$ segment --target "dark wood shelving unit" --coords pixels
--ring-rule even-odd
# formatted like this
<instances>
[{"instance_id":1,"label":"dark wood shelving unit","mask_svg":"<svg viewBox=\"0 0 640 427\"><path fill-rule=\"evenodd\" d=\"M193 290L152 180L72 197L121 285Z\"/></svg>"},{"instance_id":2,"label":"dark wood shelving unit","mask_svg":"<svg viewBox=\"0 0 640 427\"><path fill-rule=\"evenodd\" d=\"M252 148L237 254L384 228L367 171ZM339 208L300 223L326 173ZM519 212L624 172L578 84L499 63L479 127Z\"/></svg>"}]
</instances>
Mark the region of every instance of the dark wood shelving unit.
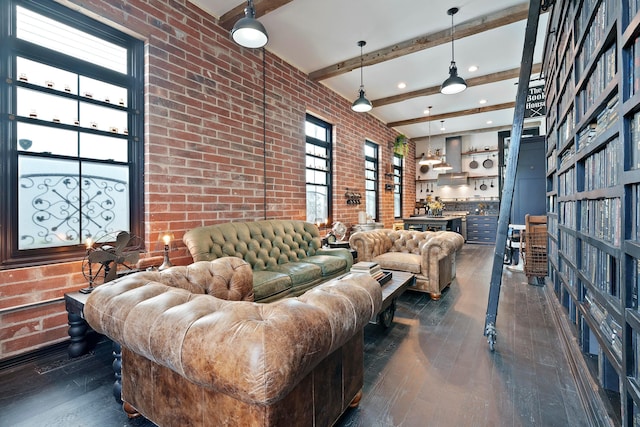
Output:
<instances>
[{"instance_id":1,"label":"dark wood shelving unit","mask_svg":"<svg viewBox=\"0 0 640 427\"><path fill-rule=\"evenodd\" d=\"M574 355L589 361L597 360L597 369L585 373L605 390L614 412L609 414L614 424L627 427L640 426L640 314L638 305L640 281L640 15L640 4L635 0L559 0L553 5L545 48L543 68L547 82L547 158L548 281L565 310L578 343Z\"/></svg>"}]
</instances>

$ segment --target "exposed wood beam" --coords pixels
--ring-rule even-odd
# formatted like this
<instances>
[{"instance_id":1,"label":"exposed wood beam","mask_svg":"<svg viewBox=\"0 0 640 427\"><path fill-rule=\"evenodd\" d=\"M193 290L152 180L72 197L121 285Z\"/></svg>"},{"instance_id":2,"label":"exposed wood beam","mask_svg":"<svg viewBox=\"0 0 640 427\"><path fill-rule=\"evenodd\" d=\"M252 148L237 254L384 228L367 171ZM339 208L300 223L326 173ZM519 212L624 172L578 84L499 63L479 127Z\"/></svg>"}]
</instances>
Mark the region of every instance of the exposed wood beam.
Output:
<instances>
[{"instance_id":1,"label":"exposed wood beam","mask_svg":"<svg viewBox=\"0 0 640 427\"><path fill-rule=\"evenodd\" d=\"M371 101L374 108L390 104L397 103L410 99L423 96L428 96L440 93L440 86L435 86L384 98ZM468 87L494 83L500 81L516 78L519 77L520 67L498 72L482 76L466 79ZM534 65L532 72L532 74L540 72L542 67L540 63Z\"/></svg>"},{"instance_id":2,"label":"exposed wood beam","mask_svg":"<svg viewBox=\"0 0 640 427\"><path fill-rule=\"evenodd\" d=\"M362 55L363 66L369 66L443 44L449 43L451 39L451 28L415 38ZM454 31L456 39L460 39L526 19L528 12L529 3L527 2L464 22L455 26ZM358 56L312 72L309 75L310 79L316 81L323 80L343 74L360 67L360 56Z\"/></svg>"},{"instance_id":3,"label":"exposed wood beam","mask_svg":"<svg viewBox=\"0 0 640 427\"><path fill-rule=\"evenodd\" d=\"M495 132L503 130L511 130L513 124L506 124L508 125L488 127L473 129L466 129L454 132L443 133L439 133L437 136L440 138L445 137L466 135L482 133ZM540 127L543 122L539 121L525 122L525 129ZM423 136L415 137L410 138L413 143L417 142L428 141L429 139L428 134Z\"/></svg>"},{"instance_id":4,"label":"exposed wood beam","mask_svg":"<svg viewBox=\"0 0 640 427\"><path fill-rule=\"evenodd\" d=\"M247 1L242 3L220 17L218 24L222 27L230 31L238 20L245 17L244 10L247 5ZM259 18L293 1L294 0L254 0L254 6L257 18Z\"/></svg>"},{"instance_id":5,"label":"exposed wood beam","mask_svg":"<svg viewBox=\"0 0 640 427\"><path fill-rule=\"evenodd\" d=\"M387 126L394 127L410 125L431 121L435 121L481 113L495 111L505 109L514 108L516 102L508 102L489 106L479 107L446 113L435 115L426 116L422 117L387 123Z\"/></svg>"}]
</instances>

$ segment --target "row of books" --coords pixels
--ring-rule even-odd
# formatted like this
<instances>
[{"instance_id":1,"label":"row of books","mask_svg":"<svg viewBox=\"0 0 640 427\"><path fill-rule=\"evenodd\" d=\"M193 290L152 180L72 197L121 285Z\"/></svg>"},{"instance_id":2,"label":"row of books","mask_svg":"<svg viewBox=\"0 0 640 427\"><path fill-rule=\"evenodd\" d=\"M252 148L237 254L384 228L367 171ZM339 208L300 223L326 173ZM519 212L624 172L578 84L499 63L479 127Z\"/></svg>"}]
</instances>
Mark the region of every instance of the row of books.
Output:
<instances>
[{"instance_id":1,"label":"row of books","mask_svg":"<svg viewBox=\"0 0 640 427\"><path fill-rule=\"evenodd\" d=\"M578 96L581 115L585 113L593 106L595 102L615 76L617 71L617 54L616 43L613 43L600 57L597 62L595 69L590 76L586 85L580 92Z\"/></svg>"},{"instance_id":2,"label":"row of books","mask_svg":"<svg viewBox=\"0 0 640 427\"><path fill-rule=\"evenodd\" d=\"M630 141L630 145L631 169L640 169L640 112L636 112L632 117L630 125L631 135Z\"/></svg>"},{"instance_id":3,"label":"row of books","mask_svg":"<svg viewBox=\"0 0 640 427\"><path fill-rule=\"evenodd\" d=\"M632 202L631 217L632 223L630 239L640 241L640 184L636 184L631 187L631 198Z\"/></svg>"},{"instance_id":4,"label":"row of books","mask_svg":"<svg viewBox=\"0 0 640 427\"><path fill-rule=\"evenodd\" d=\"M574 120L574 108L571 108L568 112L564 121L560 125L558 129L558 135L557 139L559 148L564 146L571 137L574 130L575 125Z\"/></svg>"},{"instance_id":5,"label":"row of books","mask_svg":"<svg viewBox=\"0 0 640 427\"><path fill-rule=\"evenodd\" d=\"M616 17L618 0L603 0L598 5L598 0L585 0L580 14L576 22L576 29L578 37L582 34L582 29L588 25L593 9L597 4L598 8L585 36L580 53L578 55L576 62L576 67L577 75L581 74L590 61L599 45L606 37L606 30Z\"/></svg>"},{"instance_id":6,"label":"row of books","mask_svg":"<svg viewBox=\"0 0 640 427\"><path fill-rule=\"evenodd\" d=\"M607 198L588 200L582 200L580 203L580 230L585 234L591 236L619 247L621 238L621 198Z\"/></svg>"},{"instance_id":7,"label":"row of books","mask_svg":"<svg viewBox=\"0 0 640 427\"><path fill-rule=\"evenodd\" d=\"M621 360L622 350L622 338L623 332L621 326L609 312L603 307L587 292L586 291L584 299L584 304L594 321L598 326L604 340L608 343L610 348L619 360Z\"/></svg>"},{"instance_id":8,"label":"row of books","mask_svg":"<svg viewBox=\"0 0 640 427\"><path fill-rule=\"evenodd\" d=\"M556 168L556 160L557 162L556 155L556 149L554 148L551 153L547 158L547 172L550 172ZM548 145L551 146L551 143L550 145L548 141Z\"/></svg>"},{"instance_id":9,"label":"row of books","mask_svg":"<svg viewBox=\"0 0 640 427\"><path fill-rule=\"evenodd\" d=\"M619 139L615 138L608 143L604 148L588 157L584 160L584 190L589 191L597 189L606 188L618 185L620 168L622 164L621 144Z\"/></svg>"},{"instance_id":10,"label":"row of books","mask_svg":"<svg viewBox=\"0 0 640 427\"><path fill-rule=\"evenodd\" d=\"M576 277L576 273L574 269L569 265L567 263L563 258L559 258L559 272L566 286L574 290L575 292L577 282Z\"/></svg>"},{"instance_id":11,"label":"row of books","mask_svg":"<svg viewBox=\"0 0 640 427\"><path fill-rule=\"evenodd\" d=\"M604 294L620 298L620 289L619 285L620 267L618 259L596 247L591 245L583 240L581 247L581 272L591 283L595 287L600 290Z\"/></svg>"},{"instance_id":12,"label":"row of books","mask_svg":"<svg viewBox=\"0 0 640 427\"><path fill-rule=\"evenodd\" d=\"M577 225L576 214L576 202L574 201L559 202L559 222L563 225L570 228L575 230Z\"/></svg>"},{"instance_id":13,"label":"row of books","mask_svg":"<svg viewBox=\"0 0 640 427\"><path fill-rule=\"evenodd\" d=\"M607 104L603 110L598 115L594 121L590 123L577 134L577 141L578 151L583 150L586 148L602 134L611 127L618 123L619 114L618 110L619 98L617 93Z\"/></svg>"},{"instance_id":14,"label":"row of books","mask_svg":"<svg viewBox=\"0 0 640 427\"><path fill-rule=\"evenodd\" d=\"M573 263L575 265L577 265L576 258L576 241L575 237L565 231L561 231L559 235L559 240L560 246L566 259Z\"/></svg>"},{"instance_id":15,"label":"row of books","mask_svg":"<svg viewBox=\"0 0 640 427\"><path fill-rule=\"evenodd\" d=\"M575 168L573 167L568 169L563 173L558 175L558 194L560 197L574 194L576 189L575 186Z\"/></svg>"}]
</instances>

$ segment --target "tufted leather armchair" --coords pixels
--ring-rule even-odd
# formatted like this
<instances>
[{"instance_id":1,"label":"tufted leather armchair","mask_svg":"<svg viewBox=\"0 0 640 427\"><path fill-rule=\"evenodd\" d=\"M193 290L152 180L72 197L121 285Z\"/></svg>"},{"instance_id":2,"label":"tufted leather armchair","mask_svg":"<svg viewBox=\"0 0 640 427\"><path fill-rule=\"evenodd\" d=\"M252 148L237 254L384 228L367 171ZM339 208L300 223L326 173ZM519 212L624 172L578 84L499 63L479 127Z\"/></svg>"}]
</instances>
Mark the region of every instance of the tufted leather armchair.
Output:
<instances>
[{"instance_id":1,"label":"tufted leather armchair","mask_svg":"<svg viewBox=\"0 0 640 427\"><path fill-rule=\"evenodd\" d=\"M430 293L431 299L439 299L443 289L447 287L455 277L455 261L456 253L464 243L463 237L458 233L447 231L427 231L423 232L410 230L373 229L354 233L349 239L350 246L358 252L358 261L375 261L384 269L406 271L416 275L416 285L410 289Z\"/></svg>"},{"instance_id":2,"label":"tufted leather armchair","mask_svg":"<svg viewBox=\"0 0 640 427\"><path fill-rule=\"evenodd\" d=\"M300 296L267 303L252 303L251 267L246 262L234 256L210 261L199 261L187 267L173 267L161 272L141 272L122 277L97 287L88 298L84 310L86 320L93 329L110 337L122 346L122 394L125 409L131 414L138 412L160 426L328 426L333 424L348 407L358 403L363 385L363 328L380 310L382 298L379 283L365 275L347 275L320 285Z\"/></svg>"},{"instance_id":3,"label":"tufted leather armchair","mask_svg":"<svg viewBox=\"0 0 640 427\"><path fill-rule=\"evenodd\" d=\"M185 233L183 240L195 261L207 261L224 257L236 257L245 260L253 269L253 283L256 301L272 301L287 296L297 296L318 284L350 271L353 259L351 253L346 249L322 249L318 228L313 224L298 220L263 220L265 221L225 223L195 228Z\"/></svg>"}]
</instances>

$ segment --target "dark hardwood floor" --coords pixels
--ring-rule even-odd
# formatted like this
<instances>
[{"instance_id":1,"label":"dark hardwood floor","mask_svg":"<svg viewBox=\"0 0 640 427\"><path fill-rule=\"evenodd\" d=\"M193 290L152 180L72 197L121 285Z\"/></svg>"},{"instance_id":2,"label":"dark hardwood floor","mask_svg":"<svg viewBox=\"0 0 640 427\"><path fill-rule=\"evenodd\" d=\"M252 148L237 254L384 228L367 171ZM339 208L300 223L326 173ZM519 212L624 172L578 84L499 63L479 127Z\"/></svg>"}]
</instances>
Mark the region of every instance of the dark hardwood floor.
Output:
<instances>
[{"instance_id":1,"label":"dark hardwood floor","mask_svg":"<svg viewBox=\"0 0 640 427\"><path fill-rule=\"evenodd\" d=\"M388 330L372 324L365 328L365 376L364 395L358 408L347 411L338 426L407 426L588 426L589 422L580 401L545 295L544 287L528 285L522 273L505 271L498 312L496 352L491 353L483 333L493 252L492 246L465 245L458 257L457 278L439 301L431 301L426 294L408 292L400 297L393 325ZM144 419L128 420L112 396L111 344L102 341L92 354L70 361L62 348L44 357L3 369L0 373L0 426L153 426Z\"/></svg>"}]
</instances>

